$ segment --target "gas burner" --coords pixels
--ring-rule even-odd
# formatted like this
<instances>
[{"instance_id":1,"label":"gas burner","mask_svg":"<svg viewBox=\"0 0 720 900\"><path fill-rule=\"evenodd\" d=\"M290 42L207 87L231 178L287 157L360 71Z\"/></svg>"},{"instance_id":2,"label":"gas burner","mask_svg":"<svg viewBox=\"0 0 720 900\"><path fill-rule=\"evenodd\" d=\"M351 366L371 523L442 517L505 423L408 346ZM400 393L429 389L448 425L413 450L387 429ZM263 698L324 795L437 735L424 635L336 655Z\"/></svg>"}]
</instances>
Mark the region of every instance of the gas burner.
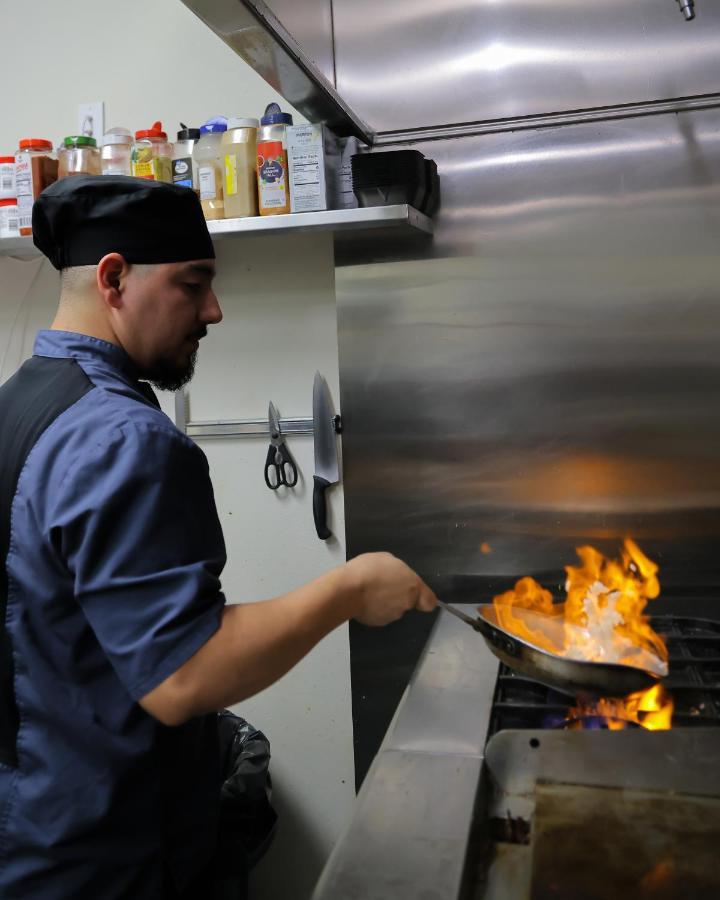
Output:
<instances>
[{"instance_id":1,"label":"gas burner","mask_svg":"<svg viewBox=\"0 0 720 900\"><path fill-rule=\"evenodd\" d=\"M567 718L562 724L555 727L566 730L622 730L628 728L642 728L640 723L625 719L596 715L584 715Z\"/></svg>"}]
</instances>

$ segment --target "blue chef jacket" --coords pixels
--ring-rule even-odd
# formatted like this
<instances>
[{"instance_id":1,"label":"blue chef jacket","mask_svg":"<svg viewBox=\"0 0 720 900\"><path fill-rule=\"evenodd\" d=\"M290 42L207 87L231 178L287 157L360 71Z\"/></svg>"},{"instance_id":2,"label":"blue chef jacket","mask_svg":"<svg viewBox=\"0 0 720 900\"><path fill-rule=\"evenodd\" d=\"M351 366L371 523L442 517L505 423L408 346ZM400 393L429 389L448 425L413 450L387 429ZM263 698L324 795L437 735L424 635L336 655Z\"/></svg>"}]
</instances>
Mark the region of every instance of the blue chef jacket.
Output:
<instances>
[{"instance_id":1,"label":"blue chef jacket","mask_svg":"<svg viewBox=\"0 0 720 900\"><path fill-rule=\"evenodd\" d=\"M91 336L46 330L37 337L33 356L0 390L0 474L8 491L7 460L19 457L11 499L5 577L6 610L1 654L6 678L0 709L3 754L0 763L0 895L3 899L66 900L73 898L158 900L169 883L179 892L211 858L218 815L220 779L215 716L199 717L178 728L163 727L136 702L186 662L218 629L224 601L219 578L225 562L224 544L204 454L163 414L124 350Z\"/></svg>"}]
</instances>

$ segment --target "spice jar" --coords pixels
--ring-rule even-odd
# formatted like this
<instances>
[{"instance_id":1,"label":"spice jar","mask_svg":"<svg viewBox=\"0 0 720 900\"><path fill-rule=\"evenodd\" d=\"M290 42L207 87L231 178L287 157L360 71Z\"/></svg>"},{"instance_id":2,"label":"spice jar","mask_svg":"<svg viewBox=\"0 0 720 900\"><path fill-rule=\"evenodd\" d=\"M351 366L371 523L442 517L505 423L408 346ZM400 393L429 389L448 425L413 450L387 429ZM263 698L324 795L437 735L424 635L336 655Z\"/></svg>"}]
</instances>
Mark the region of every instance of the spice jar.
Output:
<instances>
[{"instance_id":1,"label":"spice jar","mask_svg":"<svg viewBox=\"0 0 720 900\"><path fill-rule=\"evenodd\" d=\"M181 122L181 129L177 133L177 140L173 145L172 170L173 183L177 185L191 188L198 191L198 182L197 167L193 159L193 149L200 137L199 129L189 128Z\"/></svg>"},{"instance_id":2,"label":"spice jar","mask_svg":"<svg viewBox=\"0 0 720 900\"><path fill-rule=\"evenodd\" d=\"M172 170L171 166L172 154L172 146L167 140L167 134L163 131L161 121L156 121L150 129L136 131L135 136L135 142L131 156L131 162L132 174L137 177L168 183L172 183Z\"/></svg>"},{"instance_id":3,"label":"spice jar","mask_svg":"<svg viewBox=\"0 0 720 900\"><path fill-rule=\"evenodd\" d=\"M52 143L47 139L26 138L21 140L15 158L15 179L18 208L20 234L25 236L32 234L32 207L35 199L45 188L57 180L58 164L53 155Z\"/></svg>"},{"instance_id":4,"label":"spice jar","mask_svg":"<svg viewBox=\"0 0 720 900\"><path fill-rule=\"evenodd\" d=\"M197 165L200 196L201 203L205 217L210 220L221 219L225 217L224 204L224 168L222 162L221 140L224 133L227 129L227 121L223 116L208 120L200 129L200 138L193 150L193 159Z\"/></svg>"},{"instance_id":5,"label":"spice jar","mask_svg":"<svg viewBox=\"0 0 720 900\"><path fill-rule=\"evenodd\" d=\"M102 138L101 155L101 170L103 175L131 175L131 157L133 146L133 136L127 129L119 127L109 129Z\"/></svg>"},{"instance_id":6,"label":"spice jar","mask_svg":"<svg viewBox=\"0 0 720 900\"><path fill-rule=\"evenodd\" d=\"M288 178L287 139L287 126L293 124L292 116L281 111L278 103L271 103L266 107L265 114L261 119L261 127L258 134L257 151L257 170L259 210L261 216L290 213L290 198Z\"/></svg>"},{"instance_id":7,"label":"spice jar","mask_svg":"<svg viewBox=\"0 0 720 900\"><path fill-rule=\"evenodd\" d=\"M58 150L58 179L72 175L86 174L97 175L101 174L100 154L93 137L85 135L65 137L63 144Z\"/></svg>"},{"instance_id":8,"label":"spice jar","mask_svg":"<svg viewBox=\"0 0 720 900\"><path fill-rule=\"evenodd\" d=\"M224 167L225 189L224 205L226 218L253 216L258 215L256 164L258 120L253 118L231 118L228 122L228 129L222 137L221 146Z\"/></svg>"}]
</instances>

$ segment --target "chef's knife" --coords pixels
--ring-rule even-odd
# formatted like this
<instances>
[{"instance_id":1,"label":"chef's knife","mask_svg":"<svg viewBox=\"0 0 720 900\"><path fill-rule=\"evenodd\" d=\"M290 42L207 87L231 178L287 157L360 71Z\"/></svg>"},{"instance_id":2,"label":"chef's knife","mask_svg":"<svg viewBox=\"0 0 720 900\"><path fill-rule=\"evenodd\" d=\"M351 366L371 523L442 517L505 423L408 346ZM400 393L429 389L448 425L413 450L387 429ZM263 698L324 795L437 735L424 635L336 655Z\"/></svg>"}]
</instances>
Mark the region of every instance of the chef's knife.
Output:
<instances>
[{"instance_id":1,"label":"chef's knife","mask_svg":"<svg viewBox=\"0 0 720 900\"><path fill-rule=\"evenodd\" d=\"M325 493L328 487L339 481L338 459L333 410L329 390L324 378L320 373L316 372L313 389L313 415L315 471L314 476L313 503L313 516L318 537L325 541L333 535L327 526L327 507Z\"/></svg>"}]
</instances>

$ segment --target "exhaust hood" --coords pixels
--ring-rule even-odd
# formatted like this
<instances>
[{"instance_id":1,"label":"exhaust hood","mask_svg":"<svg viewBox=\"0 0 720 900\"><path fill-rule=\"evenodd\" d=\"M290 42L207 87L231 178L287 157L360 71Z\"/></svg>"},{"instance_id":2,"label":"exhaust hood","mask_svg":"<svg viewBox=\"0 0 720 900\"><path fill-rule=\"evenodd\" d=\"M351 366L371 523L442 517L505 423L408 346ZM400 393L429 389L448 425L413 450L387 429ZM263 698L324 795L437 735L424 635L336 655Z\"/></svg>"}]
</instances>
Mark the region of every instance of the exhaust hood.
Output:
<instances>
[{"instance_id":1,"label":"exhaust hood","mask_svg":"<svg viewBox=\"0 0 720 900\"><path fill-rule=\"evenodd\" d=\"M375 135L371 128L354 113L265 3L260 0L183 0L183 3L291 104L311 122L323 122L341 137L353 135L368 144L373 144Z\"/></svg>"}]
</instances>

